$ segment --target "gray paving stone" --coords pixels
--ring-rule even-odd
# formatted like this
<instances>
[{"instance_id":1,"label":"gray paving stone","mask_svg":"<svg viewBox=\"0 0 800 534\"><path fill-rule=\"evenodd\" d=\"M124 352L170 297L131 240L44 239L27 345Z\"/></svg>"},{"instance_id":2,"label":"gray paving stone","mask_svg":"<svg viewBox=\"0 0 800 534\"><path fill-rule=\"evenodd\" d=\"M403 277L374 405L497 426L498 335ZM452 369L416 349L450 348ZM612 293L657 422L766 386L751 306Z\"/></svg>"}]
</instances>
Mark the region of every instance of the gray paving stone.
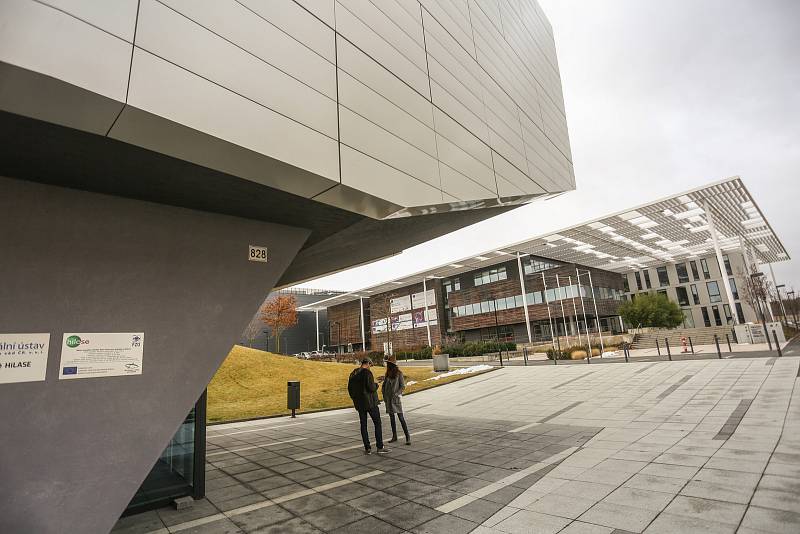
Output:
<instances>
[{"instance_id":1,"label":"gray paving stone","mask_svg":"<svg viewBox=\"0 0 800 534\"><path fill-rule=\"evenodd\" d=\"M296 515L301 517L309 513L320 510L337 503L337 501L329 497L319 493L313 494L283 502L279 505Z\"/></svg>"},{"instance_id":2,"label":"gray paving stone","mask_svg":"<svg viewBox=\"0 0 800 534\"><path fill-rule=\"evenodd\" d=\"M285 534L289 533L294 534L323 534L323 532L307 522L299 518L295 518L287 521L262 528L257 531L258 534Z\"/></svg>"},{"instance_id":3,"label":"gray paving stone","mask_svg":"<svg viewBox=\"0 0 800 534\"><path fill-rule=\"evenodd\" d=\"M403 529L407 530L438 517L441 513L435 510L413 502L405 502L397 506L386 509L375 514L381 520Z\"/></svg>"},{"instance_id":4,"label":"gray paving stone","mask_svg":"<svg viewBox=\"0 0 800 534\"><path fill-rule=\"evenodd\" d=\"M701 519L714 522L738 525L745 511L746 506L740 504L717 501L693 497L677 496L664 511L665 513Z\"/></svg>"},{"instance_id":5,"label":"gray paving stone","mask_svg":"<svg viewBox=\"0 0 800 534\"><path fill-rule=\"evenodd\" d=\"M215 521L181 531L187 534L241 534L245 533L238 526L228 519L222 519Z\"/></svg>"},{"instance_id":6,"label":"gray paving stone","mask_svg":"<svg viewBox=\"0 0 800 534\"><path fill-rule=\"evenodd\" d=\"M597 501L593 499L582 498L577 496L570 497L553 493L544 496L525 508L531 511L572 519L576 519L594 505Z\"/></svg>"},{"instance_id":7,"label":"gray paving stone","mask_svg":"<svg viewBox=\"0 0 800 534\"><path fill-rule=\"evenodd\" d=\"M600 502L583 514L579 519L582 521L635 532L642 532L647 525L655 518L658 512L605 502Z\"/></svg>"},{"instance_id":8,"label":"gray paving stone","mask_svg":"<svg viewBox=\"0 0 800 534\"><path fill-rule=\"evenodd\" d=\"M525 510L521 510L495 526L499 530L513 534L554 534L560 531L571 522L569 519Z\"/></svg>"},{"instance_id":9,"label":"gray paving stone","mask_svg":"<svg viewBox=\"0 0 800 534\"><path fill-rule=\"evenodd\" d=\"M369 516L355 522L341 527L329 532L336 534L398 534L404 532L404 530L379 519L373 516Z\"/></svg>"},{"instance_id":10,"label":"gray paving stone","mask_svg":"<svg viewBox=\"0 0 800 534\"><path fill-rule=\"evenodd\" d=\"M800 514L800 495L795 492L787 492L759 487L755 492L752 498L750 505L792 512Z\"/></svg>"},{"instance_id":11,"label":"gray paving stone","mask_svg":"<svg viewBox=\"0 0 800 534\"><path fill-rule=\"evenodd\" d=\"M320 510L303 515L303 519L318 528L325 531L332 530L347 524L353 523L367 516L367 514L345 504L338 503Z\"/></svg>"},{"instance_id":12,"label":"gray paving stone","mask_svg":"<svg viewBox=\"0 0 800 534\"><path fill-rule=\"evenodd\" d=\"M405 502L403 498L380 491L373 491L373 492L349 501L346 504L369 514L374 514L386 509L393 507Z\"/></svg>"},{"instance_id":13,"label":"gray paving stone","mask_svg":"<svg viewBox=\"0 0 800 534\"><path fill-rule=\"evenodd\" d=\"M646 490L667 493L677 494L685 483L683 480L674 478L638 473L624 483L622 487L629 487Z\"/></svg>"},{"instance_id":14,"label":"gray paving stone","mask_svg":"<svg viewBox=\"0 0 800 534\"><path fill-rule=\"evenodd\" d=\"M417 534L444 534L465 533L473 531L478 525L476 523L448 514L444 514L432 520L412 528L411 531Z\"/></svg>"},{"instance_id":15,"label":"gray paving stone","mask_svg":"<svg viewBox=\"0 0 800 534\"><path fill-rule=\"evenodd\" d=\"M574 521L558 533L561 534L611 534L614 529L607 527L578 521Z\"/></svg>"},{"instance_id":16,"label":"gray paving stone","mask_svg":"<svg viewBox=\"0 0 800 534\"><path fill-rule=\"evenodd\" d=\"M561 495L569 497L576 497L588 499L597 502L601 500L613 491L617 486L608 484L580 481L574 481L570 480L552 490L553 494ZM634 475L636 477L641 475Z\"/></svg>"},{"instance_id":17,"label":"gray paving stone","mask_svg":"<svg viewBox=\"0 0 800 534\"><path fill-rule=\"evenodd\" d=\"M293 518L294 515L278 506L271 506L231 517L230 520L247 533L253 532L268 526L283 522Z\"/></svg>"},{"instance_id":18,"label":"gray paving stone","mask_svg":"<svg viewBox=\"0 0 800 534\"><path fill-rule=\"evenodd\" d=\"M645 529L644 534L733 534L737 531L735 525L719 523L704 520L700 518L666 513L662 513Z\"/></svg>"},{"instance_id":19,"label":"gray paving stone","mask_svg":"<svg viewBox=\"0 0 800 534\"><path fill-rule=\"evenodd\" d=\"M786 511L750 506L747 510L741 525L744 528L750 528L778 534L797 534L800 523L800 514Z\"/></svg>"},{"instance_id":20,"label":"gray paving stone","mask_svg":"<svg viewBox=\"0 0 800 534\"><path fill-rule=\"evenodd\" d=\"M623 505L652 511L659 512L665 508L673 498L674 494L652 491L629 487L620 487L602 500L606 502Z\"/></svg>"},{"instance_id":21,"label":"gray paving stone","mask_svg":"<svg viewBox=\"0 0 800 534\"><path fill-rule=\"evenodd\" d=\"M452 512L453 515L479 524L491 517L506 505L489 501L483 499L479 499L467 505Z\"/></svg>"}]
</instances>

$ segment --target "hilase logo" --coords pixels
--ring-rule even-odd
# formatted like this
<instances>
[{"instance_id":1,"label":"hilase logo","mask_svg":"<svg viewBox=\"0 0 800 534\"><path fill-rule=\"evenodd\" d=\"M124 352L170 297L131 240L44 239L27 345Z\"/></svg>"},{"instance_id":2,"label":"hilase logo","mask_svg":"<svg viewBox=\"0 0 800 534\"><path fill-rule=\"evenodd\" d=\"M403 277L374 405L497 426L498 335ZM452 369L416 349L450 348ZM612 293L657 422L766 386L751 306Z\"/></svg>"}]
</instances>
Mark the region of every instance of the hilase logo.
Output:
<instances>
[{"instance_id":1,"label":"hilase logo","mask_svg":"<svg viewBox=\"0 0 800 534\"><path fill-rule=\"evenodd\" d=\"M78 347L80 345L85 344L89 344L89 339L82 339L76 335L72 335L66 338L66 343L67 347L72 348Z\"/></svg>"},{"instance_id":2,"label":"hilase logo","mask_svg":"<svg viewBox=\"0 0 800 534\"><path fill-rule=\"evenodd\" d=\"M141 337L137 335L133 335L135 336L132 336L131 346L134 347L140 347L141 345Z\"/></svg>"}]
</instances>

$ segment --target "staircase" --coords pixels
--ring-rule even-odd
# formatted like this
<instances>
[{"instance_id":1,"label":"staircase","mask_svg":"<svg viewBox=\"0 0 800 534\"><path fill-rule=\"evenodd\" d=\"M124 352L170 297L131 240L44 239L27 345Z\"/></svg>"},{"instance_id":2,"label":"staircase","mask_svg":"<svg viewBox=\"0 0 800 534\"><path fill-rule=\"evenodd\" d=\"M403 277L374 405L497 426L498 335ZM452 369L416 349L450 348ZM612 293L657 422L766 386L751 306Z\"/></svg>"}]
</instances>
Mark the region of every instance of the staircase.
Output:
<instances>
[{"instance_id":1,"label":"staircase","mask_svg":"<svg viewBox=\"0 0 800 534\"><path fill-rule=\"evenodd\" d=\"M684 337L691 340L693 345L714 345L714 335L717 334L721 347L726 343L725 334L729 336L731 343L734 343L734 338L731 326L713 326L715 327L672 329L662 329L654 330L644 333L636 334L632 343L631 348L636 349L641 349L656 348L656 340L663 351L665 348L664 339L668 339L672 351L675 352L679 351L681 347L681 338Z\"/></svg>"}]
</instances>

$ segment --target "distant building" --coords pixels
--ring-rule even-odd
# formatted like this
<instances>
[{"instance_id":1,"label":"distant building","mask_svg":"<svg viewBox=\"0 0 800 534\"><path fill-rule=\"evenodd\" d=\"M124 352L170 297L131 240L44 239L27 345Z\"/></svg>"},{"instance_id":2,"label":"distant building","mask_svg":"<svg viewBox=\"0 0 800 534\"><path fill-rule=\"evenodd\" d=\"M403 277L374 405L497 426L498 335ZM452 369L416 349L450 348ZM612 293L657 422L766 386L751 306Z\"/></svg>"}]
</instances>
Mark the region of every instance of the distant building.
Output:
<instances>
[{"instance_id":1,"label":"distant building","mask_svg":"<svg viewBox=\"0 0 800 534\"><path fill-rule=\"evenodd\" d=\"M789 256L739 177L735 177L506 247L456 261L386 283L320 301L306 309L327 309L327 329L332 344L341 350L358 349L385 350L389 341L397 349L440 344L448 336L467 341L494 340L530 343L550 340L554 336L583 336L596 332L618 332L639 325L625 325L618 315L619 304L644 292L661 292L682 307L686 328L730 325L761 321L760 308L771 321L770 304L746 298L751 278L764 276L759 266L789 260Z\"/></svg>"}]
</instances>

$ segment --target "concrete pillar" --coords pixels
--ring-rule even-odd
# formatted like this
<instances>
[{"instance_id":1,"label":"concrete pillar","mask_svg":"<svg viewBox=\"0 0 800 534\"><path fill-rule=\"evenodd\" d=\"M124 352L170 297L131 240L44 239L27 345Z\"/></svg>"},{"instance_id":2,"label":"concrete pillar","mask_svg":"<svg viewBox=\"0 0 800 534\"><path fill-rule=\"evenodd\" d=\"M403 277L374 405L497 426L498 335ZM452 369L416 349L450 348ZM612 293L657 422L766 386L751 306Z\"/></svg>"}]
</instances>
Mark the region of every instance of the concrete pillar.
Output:
<instances>
[{"instance_id":1,"label":"concrete pillar","mask_svg":"<svg viewBox=\"0 0 800 534\"><path fill-rule=\"evenodd\" d=\"M427 288L426 282L427 278L426 276L423 280L423 290L424 312L424 317L426 324L427 336L428 346L432 348L432 341L430 327L430 323L428 311Z\"/></svg>"},{"instance_id":2,"label":"concrete pillar","mask_svg":"<svg viewBox=\"0 0 800 534\"><path fill-rule=\"evenodd\" d=\"M316 309L315 312L316 335L316 350L319 351L320 349L319 325L319 309Z\"/></svg>"},{"instance_id":3,"label":"concrete pillar","mask_svg":"<svg viewBox=\"0 0 800 534\"><path fill-rule=\"evenodd\" d=\"M363 297L359 297L360 307L360 315L361 333L362 347L362 351L366 351L365 331L364 316L364 312Z\"/></svg>"}]
</instances>

